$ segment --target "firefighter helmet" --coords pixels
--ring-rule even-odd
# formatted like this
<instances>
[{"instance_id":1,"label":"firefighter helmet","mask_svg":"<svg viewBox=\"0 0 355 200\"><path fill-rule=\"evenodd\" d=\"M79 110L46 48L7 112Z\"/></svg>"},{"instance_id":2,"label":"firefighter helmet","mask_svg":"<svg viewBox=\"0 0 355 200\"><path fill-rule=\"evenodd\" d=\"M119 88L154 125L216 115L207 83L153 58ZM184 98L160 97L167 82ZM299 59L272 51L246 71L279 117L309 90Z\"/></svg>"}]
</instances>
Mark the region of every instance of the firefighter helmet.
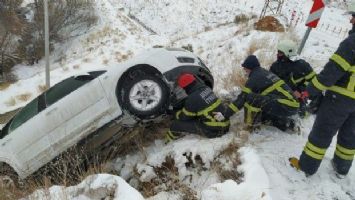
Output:
<instances>
[{"instance_id":1,"label":"firefighter helmet","mask_svg":"<svg viewBox=\"0 0 355 200\"><path fill-rule=\"evenodd\" d=\"M196 79L193 74L188 73L185 73L181 74L178 78L178 84L181 88L185 88L186 87L195 81Z\"/></svg>"},{"instance_id":2,"label":"firefighter helmet","mask_svg":"<svg viewBox=\"0 0 355 200\"><path fill-rule=\"evenodd\" d=\"M296 56L297 56L297 47L296 43L291 40L282 40L282 42L281 40L277 46L277 50L281 51L286 57L290 58Z\"/></svg>"}]
</instances>

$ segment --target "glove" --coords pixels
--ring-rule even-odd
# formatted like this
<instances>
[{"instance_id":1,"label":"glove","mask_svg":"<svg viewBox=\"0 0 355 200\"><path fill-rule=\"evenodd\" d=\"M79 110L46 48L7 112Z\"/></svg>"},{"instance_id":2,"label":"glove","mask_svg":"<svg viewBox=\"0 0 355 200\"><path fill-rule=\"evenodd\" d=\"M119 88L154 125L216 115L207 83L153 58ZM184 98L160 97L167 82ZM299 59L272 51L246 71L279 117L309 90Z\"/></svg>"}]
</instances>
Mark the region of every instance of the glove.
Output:
<instances>
[{"instance_id":1,"label":"glove","mask_svg":"<svg viewBox=\"0 0 355 200\"><path fill-rule=\"evenodd\" d=\"M225 119L224 115L220 112L213 112L214 116L213 116L216 121L221 122L219 121L224 121Z\"/></svg>"},{"instance_id":2,"label":"glove","mask_svg":"<svg viewBox=\"0 0 355 200\"><path fill-rule=\"evenodd\" d=\"M305 91L301 92L299 99L301 102L305 102L309 99L309 95L308 91Z\"/></svg>"}]
</instances>

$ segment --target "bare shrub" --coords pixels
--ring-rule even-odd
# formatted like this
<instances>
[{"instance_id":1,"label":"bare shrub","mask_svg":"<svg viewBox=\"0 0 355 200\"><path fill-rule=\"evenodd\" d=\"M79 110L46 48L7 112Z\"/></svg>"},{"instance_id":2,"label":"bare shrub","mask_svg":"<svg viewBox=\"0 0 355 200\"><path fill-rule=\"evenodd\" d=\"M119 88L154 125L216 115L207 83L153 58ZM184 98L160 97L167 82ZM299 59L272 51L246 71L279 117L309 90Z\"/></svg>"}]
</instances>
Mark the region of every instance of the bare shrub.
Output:
<instances>
[{"instance_id":1,"label":"bare shrub","mask_svg":"<svg viewBox=\"0 0 355 200\"><path fill-rule=\"evenodd\" d=\"M15 51L16 47L18 44L16 37L22 32L24 25L24 19L19 15L20 10L20 6L23 0L17 0L9 1L1 0L0 3L0 77L2 74L7 82L7 78L6 74L10 71L12 67L20 61L18 56Z\"/></svg>"},{"instance_id":2,"label":"bare shrub","mask_svg":"<svg viewBox=\"0 0 355 200\"><path fill-rule=\"evenodd\" d=\"M48 4L49 6L49 26L51 42L60 42L74 36L82 34L85 31L97 21L93 6L93 0L49 0ZM44 28L43 24L44 22L43 15L44 17L43 1L35 0L34 3L28 5L34 10L33 22L28 22L28 26L24 30L21 35L21 44L17 50L18 54L23 58L28 61L29 64L33 64L39 60L44 54Z\"/></svg>"},{"instance_id":3,"label":"bare shrub","mask_svg":"<svg viewBox=\"0 0 355 200\"><path fill-rule=\"evenodd\" d=\"M23 94L17 95L16 98L17 99L23 102L25 102L29 100L32 95L31 93L25 93Z\"/></svg>"}]
</instances>

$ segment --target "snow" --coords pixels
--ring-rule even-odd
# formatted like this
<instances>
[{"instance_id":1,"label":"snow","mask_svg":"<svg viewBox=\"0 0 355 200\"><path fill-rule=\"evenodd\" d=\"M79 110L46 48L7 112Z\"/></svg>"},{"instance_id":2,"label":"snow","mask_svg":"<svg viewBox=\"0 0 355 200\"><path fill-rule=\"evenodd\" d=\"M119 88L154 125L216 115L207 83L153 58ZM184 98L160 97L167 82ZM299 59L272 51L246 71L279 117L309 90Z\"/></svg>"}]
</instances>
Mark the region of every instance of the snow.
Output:
<instances>
[{"instance_id":1,"label":"snow","mask_svg":"<svg viewBox=\"0 0 355 200\"><path fill-rule=\"evenodd\" d=\"M202 191L202 200L209 200L222 199L226 200L241 199L249 200L256 199L261 199L266 200L271 198L269 194L269 183L268 176L265 171L260 162L259 156L257 155L255 150L249 147L244 148L240 149L242 165L239 168L240 171L244 173L245 179L241 184L237 184L235 181L229 180L222 183L213 184L206 189Z\"/></svg>"},{"instance_id":2,"label":"snow","mask_svg":"<svg viewBox=\"0 0 355 200\"><path fill-rule=\"evenodd\" d=\"M294 0L286 1L278 18L285 24L290 24L292 10L296 12L297 25L289 29L290 33L261 32L252 29L252 24L260 14L264 1L260 0L227 0L223 1L209 0L176 1L170 0L152 1L140 0L109 0L105 1L96 1L99 23L87 33L57 46L51 57L51 81L52 85L70 76L90 70L100 69L115 65L145 49L157 45L180 47L191 44L194 50L209 66L216 80L216 92L222 96L228 96L230 92L239 91L239 87L225 88L222 80L235 69L250 52L252 43L262 43L254 53L260 58L262 65L266 67L274 60L277 42L281 39L291 37L300 41L307 28L304 24L313 1L309 0ZM221 162L226 169L234 169L232 163L226 158L218 156L232 142L240 142L238 138L239 132L234 129L220 138L210 139L189 135L166 145L160 140L156 140L154 144L144 148L144 155L139 153L127 155L116 159L112 164L119 176L103 174L90 176L77 186L68 187L54 186L46 190L38 190L26 199L93 199L106 198L108 193L115 199L143 199L142 195L136 190L138 181L150 182L158 176L154 169L161 167L168 157L173 158L178 172L178 178L195 191L200 199L206 200L259 199L272 199L276 200L287 199L338 199L347 200L355 199L354 187L355 183L355 168L353 167L347 177L341 180L336 178L330 162L335 148L334 142L328 150L317 174L307 179L304 174L291 168L288 163L288 157L300 155L314 121L314 115L299 121L301 128L301 135L282 132L275 128L266 126L250 135L246 145L238 150L242 164L237 167L237 172L245 174L241 183L229 179L221 181L211 163L217 161ZM326 8L317 28L312 30L301 57L309 61L318 73L342 40L346 37L346 32L351 28L342 6L338 1ZM40 88L44 85L44 60L33 66L17 65L13 72L21 79L4 90L0 90L0 115L23 106L42 92ZM163 191L148 198L150 200L183 199L178 191ZM252 19L248 24L233 24L234 16L244 14ZM235 127L241 122L240 115L231 122ZM30 99L24 100L18 97L22 94L30 94ZM139 181L131 177L135 172L139 173ZM186 166L191 157L194 168ZM133 14L137 19L128 18ZM195 159L198 154L201 159ZM141 23L147 26L142 28ZM336 32L342 28L342 32Z\"/></svg>"},{"instance_id":3,"label":"snow","mask_svg":"<svg viewBox=\"0 0 355 200\"><path fill-rule=\"evenodd\" d=\"M22 200L43 199L59 200L64 199L80 200L101 199L106 199L108 196L115 200L144 200L143 196L137 191L128 184L120 177L107 174L98 174L89 176L81 183L75 186L64 188L66 187L54 186L46 190L38 190L28 197Z\"/></svg>"}]
</instances>

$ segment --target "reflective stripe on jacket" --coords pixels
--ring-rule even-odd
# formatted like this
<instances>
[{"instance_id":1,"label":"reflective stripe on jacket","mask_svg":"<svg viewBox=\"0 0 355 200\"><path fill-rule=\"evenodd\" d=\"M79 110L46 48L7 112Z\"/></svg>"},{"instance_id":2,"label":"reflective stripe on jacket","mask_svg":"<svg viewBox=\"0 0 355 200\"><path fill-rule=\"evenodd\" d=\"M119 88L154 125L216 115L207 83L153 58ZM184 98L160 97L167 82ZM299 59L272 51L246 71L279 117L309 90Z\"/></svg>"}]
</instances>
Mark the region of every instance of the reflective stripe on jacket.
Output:
<instances>
[{"instance_id":1,"label":"reflective stripe on jacket","mask_svg":"<svg viewBox=\"0 0 355 200\"><path fill-rule=\"evenodd\" d=\"M242 89L242 93L238 97L229 107L235 110L239 110L243 108L242 107L246 105L246 98L256 96L252 94L259 94L263 96L269 96L273 99L276 99L280 103L286 105L290 107L297 108L299 107L299 103L295 99L292 94L292 90L285 84L286 83L274 74L260 67L255 69L250 73L248 81ZM257 107L253 106L255 108L260 108L262 106ZM263 104L258 102L257 104ZM251 106L249 103L249 108Z\"/></svg>"},{"instance_id":2,"label":"reflective stripe on jacket","mask_svg":"<svg viewBox=\"0 0 355 200\"><path fill-rule=\"evenodd\" d=\"M337 50L334 55L332 55L328 62L320 73L320 74L313 78L311 83L307 88L308 92L312 95L316 95L317 90L322 91L326 90L338 93L345 96L355 99L355 34L351 34L348 38L341 42Z\"/></svg>"},{"instance_id":3,"label":"reflective stripe on jacket","mask_svg":"<svg viewBox=\"0 0 355 200\"><path fill-rule=\"evenodd\" d=\"M225 112L225 107L220 100L216 96L210 88L198 82L192 90L191 95L190 93L184 103L184 107L176 113L176 119L183 120L197 120L203 123L204 125L212 127L228 127L230 123L229 124L229 120L225 120L220 122L215 120L213 116L214 116L213 112Z\"/></svg>"}]
</instances>

